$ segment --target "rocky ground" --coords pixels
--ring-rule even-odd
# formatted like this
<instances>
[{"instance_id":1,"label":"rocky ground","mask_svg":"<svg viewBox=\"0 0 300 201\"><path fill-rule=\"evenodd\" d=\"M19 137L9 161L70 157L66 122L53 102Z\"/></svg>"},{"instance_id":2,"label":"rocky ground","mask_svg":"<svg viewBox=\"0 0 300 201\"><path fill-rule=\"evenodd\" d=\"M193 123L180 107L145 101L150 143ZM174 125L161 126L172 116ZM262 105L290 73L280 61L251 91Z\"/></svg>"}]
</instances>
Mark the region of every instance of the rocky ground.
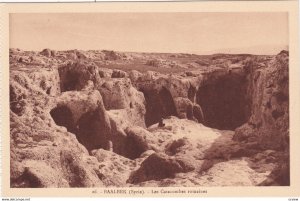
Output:
<instances>
[{"instance_id":1,"label":"rocky ground","mask_svg":"<svg viewBox=\"0 0 300 201\"><path fill-rule=\"evenodd\" d=\"M289 185L289 138L288 51L283 51L273 56L215 54L205 56L190 54L130 53L108 51L81 51L77 50L63 51L45 50L38 52L10 49L10 107L11 187L92 187L115 186L121 187L132 186L241 186L268 185Z\"/></svg>"}]
</instances>

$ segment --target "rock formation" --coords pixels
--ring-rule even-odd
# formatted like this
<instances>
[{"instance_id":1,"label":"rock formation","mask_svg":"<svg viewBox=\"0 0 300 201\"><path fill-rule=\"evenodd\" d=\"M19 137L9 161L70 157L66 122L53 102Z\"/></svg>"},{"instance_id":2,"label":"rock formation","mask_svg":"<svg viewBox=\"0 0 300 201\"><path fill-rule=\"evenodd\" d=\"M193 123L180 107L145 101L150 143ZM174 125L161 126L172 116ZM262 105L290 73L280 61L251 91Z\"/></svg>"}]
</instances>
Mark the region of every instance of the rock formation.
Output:
<instances>
[{"instance_id":1,"label":"rock formation","mask_svg":"<svg viewBox=\"0 0 300 201\"><path fill-rule=\"evenodd\" d=\"M143 186L184 186L289 185L289 130L288 51L283 51L274 56L234 55L221 55L201 56L185 54L125 53L110 51L55 51L48 49L38 52L33 52L10 49L10 138L11 156L10 160L11 176L11 187L58 187ZM148 61L163 61L160 65ZM231 178L236 174L240 174L239 178ZM188 57L191 63L185 63Z\"/></svg>"},{"instance_id":2,"label":"rock formation","mask_svg":"<svg viewBox=\"0 0 300 201\"><path fill-rule=\"evenodd\" d=\"M288 51L283 51L270 61L266 67L262 68L258 68L258 65L253 61L249 61L245 67L248 73L248 78L249 82L247 92L249 94L251 102L251 115L246 124L241 127L236 129L236 133L235 138L245 140L250 139L254 137L259 139L260 144L265 148L274 149L288 149L289 133L289 95L288 72Z\"/></svg>"}]
</instances>

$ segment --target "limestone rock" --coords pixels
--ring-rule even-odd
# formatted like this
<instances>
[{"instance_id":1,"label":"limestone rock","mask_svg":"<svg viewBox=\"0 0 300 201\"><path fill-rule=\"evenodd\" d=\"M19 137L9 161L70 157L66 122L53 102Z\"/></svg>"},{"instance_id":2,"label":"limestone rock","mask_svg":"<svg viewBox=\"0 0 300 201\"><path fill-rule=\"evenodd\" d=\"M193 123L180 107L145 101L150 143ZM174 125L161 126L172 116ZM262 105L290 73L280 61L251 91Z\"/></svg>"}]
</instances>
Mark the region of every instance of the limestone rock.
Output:
<instances>
[{"instance_id":1,"label":"limestone rock","mask_svg":"<svg viewBox=\"0 0 300 201\"><path fill-rule=\"evenodd\" d=\"M142 77L142 73L139 72L135 70L131 70L128 74L129 77L133 83L137 82L139 78L140 79Z\"/></svg>"},{"instance_id":2,"label":"limestone rock","mask_svg":"<svg viewBox=\"0 0 300 201\"><path fill-rule=\"evenodd\" d=\"M67 91L75 90L79 90L83 89L90 79L94 84L99 82L100 77L98 69L95 64L91 63L86 64L82 61L77 61L75 62L70 62L66 65L64 65L60 66L58 70L60 78L60 87L62 92Z\"/></svg>"},{"instance_id":3,"label":"limestone rock","mask_svg":"<svg viewBox=\"0 0 300 201\"><path fill-rule=\"evenodd\" d=\"M10 171L11 187L77 187L180 186L223 186L258 185L289 185L288 74L288 52L284 51L276 56L242 55L213 55L203 59L194 54L125 53L98 50L84 51L75 50L57 51L47 49L42 52L10 50ZM147 61L160 60L159 67L144 65ZM221 123L225 126L229 123L235 123L228 127L218 127ZM193 71L185 71L188 66L193 66ZM181 63L181 58L192 61ZM208 124L213 120L220 121L215 124ZM237 111L243 114L239 120L239 114L232 112ZM236 131L215 129L235 129L238 125ZM243 177L234 177L237 173Z\"/></svg>"},{"instance_id":4,"label":"limestone rock","mask_svg":"<svg viewBox=\"0 0 300 201\"><path fill-rule=\"evenodd\" d=\"M56 171L44 162L30 161L31 160L23 162L25 163L24 171L23 171L21 176L13 183L14 187L30 187L34 188L51 187L55 188L60 187L69 187L69 183L63 178L60 172Z\"/></svg>"},{"instance_id":5,"label":"limestone rock","mask_svg":"<svg viewBox=\"0 0 300 201\"><path fill-rule=\"evenodd\" d=\"M185 163L181 161L180 162L176 160L165 155L155 153L151 155L141 164L141 166L137 171L133 172L127 182L132 183L139 183L144 181L153 180L158 180L166 178L170 178L174 177L176 173L182 172L186 172L191 171L191 168L183 164L185 164Z\"/></svg>"},{"instance_id":6,"label":"limestone rock","mask_svg":"<svg viewBox=\"0 0 300 201\"><path fill-rule=\"evenodd\" d=\"M113 70L111 77L114 78L123 78L128 77L128 74L126 72L119 70Z\"/></svg>"},{"instance_id":7,"label":"limestone rock","mask_svg":"<svg viewBox=\"0 0 300 201\"><path fill-rule=\"evenodd\" d=\"M101 179L105 185L106 186L118 186L123 187L126 182L126 181L129 176L131 171L135 168L137 164L134 161L127 158L121 156L112 152L101 149L97 149L99 150L93 150L91 154L96 157L98 161L96 173Z\"/></svg>"},{"instance_id":8,"label":"limestone rock","mask_svg":"<svg viewBox=\"0 0 300 201\"><path fill-rule=\"evenodd\" d=\"M129 158L138 158L141 154L142 153L150 149L150 147L147 141L147 136L151 137L151 133L150 133L142 128L140 127L126 127L128 128L124 131L127 135L128 145L132 144L134 145L130 146L132 149L133 150L127 150L133 153L129 154L133 156Z\"/></svg>"},{"instance_id":9,"label":"limestone rock","mask_svg":"<svg viewBox=\"0 0 300 201\"><path fill-rule=\"evenodd\" d=\"M146 112L145 105L145 100L143 94L135 89L132 85L130 79L126 78L122 78L118 79L113 79L105 82L100 86L95 87L100 91L103 98L104 103L106 110L125 110L124 116L120 116L115 118L123 118L127 120L130 124L145 127L144 116Z\"/></svg>"},{"instance_id":10,"label":"limestone rock","mask_svg":"<svg viewBox=\"0 0 300 201\"><path fill-rule=\"evenodd\" d=\"M254 62L245 67L250 72L249 76L250 82L248 90L252 100L251 112L251 116L248 122L256 131L259 141L262 147L274 149L282 149L287 148L289 132L289 119L288 114L289 102L288 64L288 55L285 50L272 59L265 69L256 69ZM237 129L237 138L240 136L239 131L241 129Z\"/></svg>"},{"instance_id":11,"label":"limestone rock","mask_svg":"<svg viewBox=\"0 0 300 201\"><path fill-rule=\"evenodd\" d=\"M233 136L233 140L242 141L247 140L249 138L254 136L256 131L253 127L248 124L245 124L239 127L235 130L235 135Z\"/></svg>"},{"instance_id":12,"label":"limestone rock","mask_svg":"<svg viewBox=\"0 0 300 201\"><path fill-rule=\"evenodd\" d=\"M44 49L44 50L39 53L43 55L45 56L48 57L52 56L51 55L51 50L49 49Z\"/></svg>"},{"instance_id":13,"label":"limestone rock","mask_svg":"<svg viewBox=\"0 0 300 201\"><path fill-rule=\"evenodd\" d=\"M166 153L169 155L174 155L180 152L181 150L184 146L190 146L191 144L189 142L187 138L181 138L177 140L175 140L167 145L166 148Z\"/></svg>"},{"instance_id":14,"label":"limestone rock","mask_svg":"<svg viewBox=\"0 0 300 201\"><path fill-rule=\"evenodd\" d=\"M100 77L103 78L111 78L112 76L112 72L114 72L110 69L103 68L99 68L98 72Z\"/></svg>"},{"instance_id":15,"label":"limestone rock","mask_svg":"<svg viewBox=\"0 0 300 201\"><path fill-rule=\"evenodd\" d=\"M98 91L81 91L79 92L75 91L63 93L59 98L56 107L50 112L57 125L64 126L67 128L69 132L75 133L80 143L81 143L89 150L97 148L108 148L108 144L110 139L111 131L110 121L108 116L105 111L104 106L101 95Z\"/></svg>"}]
</instances>

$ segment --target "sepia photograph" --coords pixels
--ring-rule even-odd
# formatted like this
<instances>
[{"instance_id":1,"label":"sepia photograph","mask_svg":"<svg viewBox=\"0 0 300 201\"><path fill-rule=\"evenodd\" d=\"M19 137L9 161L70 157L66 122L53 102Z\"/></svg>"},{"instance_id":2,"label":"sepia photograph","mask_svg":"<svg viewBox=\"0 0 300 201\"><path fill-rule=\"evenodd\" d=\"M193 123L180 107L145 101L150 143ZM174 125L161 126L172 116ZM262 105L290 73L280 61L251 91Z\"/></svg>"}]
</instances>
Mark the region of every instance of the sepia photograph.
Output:
<instances>
[{"instance_id":1,"label":"sepia photograph","mask_svg":"<svg viewBox=\"0 0 300 201\"><path fill-rule=\"evenodd\" d=\"M8 167L8 188L16 191L20 189L70 189L87 190L94 195L169 195L204 195L212 192L209 188L220 188L223 193L226 188L253 187L261 194L266 187L295 187L298 183L291 174L291 135L295 134L291 127L291 78L290 54L295 55L291 48L290 15L288 11L256 12L252 11L210 12L203 10L189 12L184 10L163 12L158 10L122 12L86 11L78 12L74 10L63 12L56 10L48 12L10 12L8 16L9 27L8 106Z\"/></svg>"},{"instance_id":2,"label":"sepia photograph","mask_svg":"<svg viewBox=\"0 0 300 201\"><path fill-rule=\"evenodd\" d=\"M43 14L10 14L10 85L11 187L110 187L141 186L145 187L178 186L182 187L199 186L242 186L289 185L289 63L287 13L85 13L67 14L53 13Z\"/></svg>"}]
</instances>

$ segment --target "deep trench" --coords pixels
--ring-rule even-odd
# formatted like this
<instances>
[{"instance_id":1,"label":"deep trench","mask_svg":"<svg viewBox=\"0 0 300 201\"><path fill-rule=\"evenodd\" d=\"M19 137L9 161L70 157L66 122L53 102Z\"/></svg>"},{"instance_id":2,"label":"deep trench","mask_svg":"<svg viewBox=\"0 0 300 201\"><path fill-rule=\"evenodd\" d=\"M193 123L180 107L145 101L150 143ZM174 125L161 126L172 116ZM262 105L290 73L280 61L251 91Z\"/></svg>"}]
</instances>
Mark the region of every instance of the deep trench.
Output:
<instances>
[{"instance_id":1,"label":"deep trench","mask_svg":"<svg viewBox=\"0 0 300 201\"><path fill-rule=\"evenodd\" d=\"M223 75L216 76L209 78L199 86L198 90L193 86L190 87L188 91L188 99L192 102L198 104L198 107L192 106L187 107L186 112L187 118L191 120L196 120L208 127L224 130L233 130L238 127L247 122L250 115L250 108L251 102L247 93L248 82L246 78L246 74L242 72L229 72ZM148 127L156 123L160 122L161 118L165 118L169 116L178 116L172 95L164 86L160 91L152 89L150 90L140 90L144 95L146 102L145 124Z\"/></svg>"},{"instance_id":2,"label":"deep trench","mask_svg":"<svg viewBox=\"0 0 300 201\"><path fill-rule=\"evenodd\" d=\"M204 120L203 124L206 126L222 130L233 130L241 125L247 121L250 115L250 101L247 94L247 80L245 74L235 73L229 73L225 75L217 78L218 79L209 80L200 87L199 88L196 94L196 102L201 106L204 116Z\"/></svg>"}]
</instances>

